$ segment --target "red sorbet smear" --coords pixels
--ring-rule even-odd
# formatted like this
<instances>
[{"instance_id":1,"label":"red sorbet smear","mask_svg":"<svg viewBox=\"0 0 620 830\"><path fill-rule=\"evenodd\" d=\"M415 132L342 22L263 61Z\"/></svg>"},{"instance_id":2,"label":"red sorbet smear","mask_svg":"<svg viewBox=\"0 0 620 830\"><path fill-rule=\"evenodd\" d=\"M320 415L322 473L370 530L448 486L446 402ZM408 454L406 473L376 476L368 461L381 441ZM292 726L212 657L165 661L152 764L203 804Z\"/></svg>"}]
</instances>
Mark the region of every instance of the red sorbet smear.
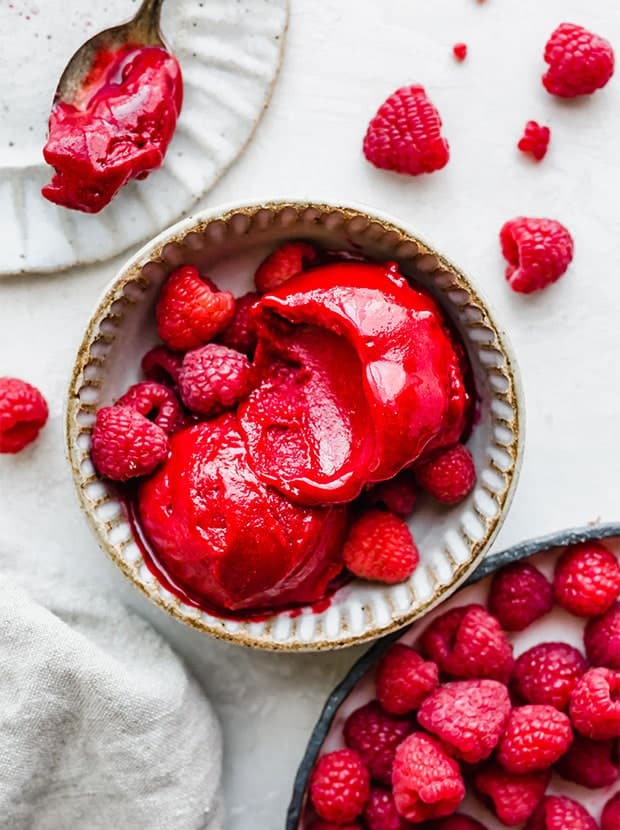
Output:
<instances>
[{"instance_id":1,"label":"red sorbet smear","mask_svg":"<svg viewBox=\"0 0 620 830\"><path fill-rule=\"evenodd\" d=\"M160 562L181 587L187 587L194 598L204 598L206 604L232 610L276 608L297 603L312 603L324 596L330 582L342 569L341 551L346 527L346 507L302 507L291 503L277 491L264 485L249 467L246 447L235 415L227 414L179 432L171 437L169 458L159 470L141 484L138 493L138 507L141 524Z\"/></svg>"},{"instance_id":2,"label":"red sorbet smear","mask_svg":"<svg viewBox=\"0 0 620 830\"><path fill-rule=\"evenodd\" d=\"M455 443L464 431L469 405L459 354L452 342L438 307L429 296L411 287L392 264L383 265L349 262L323 266L299 275L263 297L253 310L259 341L254 362L261 382L239 409L240 426L247 442L250 465L260 480L302 505L347 502L357 497L366 484L389 479L428 451Z\"/></svg>"},{"instance_id":3,"label":"red sorbet smear","mask_svg":"<svg viewBox=\"0 0 620 830\"><path fill-rule=\"evenodd\" d=\"M180 66L174 56L161 47L128 47L117 52L101 51L96 55L91 70L73 103L58 102L52 110L49 125L49 137L43 152L46 162L56 169L52 181L42 189L43 196L50 201L65 207L91 213L99 212L130 179L142 179L161 165L174 132L182 104L183 88Z\"/></svg>"}]
</instances>

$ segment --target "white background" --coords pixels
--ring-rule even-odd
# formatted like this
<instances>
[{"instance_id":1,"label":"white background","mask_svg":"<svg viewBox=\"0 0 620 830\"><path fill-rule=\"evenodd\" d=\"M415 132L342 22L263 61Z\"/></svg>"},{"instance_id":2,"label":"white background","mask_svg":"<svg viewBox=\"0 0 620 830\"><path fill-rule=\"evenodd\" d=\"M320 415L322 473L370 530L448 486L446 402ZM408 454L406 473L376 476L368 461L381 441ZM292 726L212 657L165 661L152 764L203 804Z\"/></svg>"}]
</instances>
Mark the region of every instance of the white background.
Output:
<instances>
[{"instance_id":1,"label":"white background","mask_svg":"<svg viewBox=\"0 0 620 830\"><path fill-rule=\"evenodd\" d=\"M203 204L284 196L364 202L402 218L469 273L489 297L511 338L520 362L527 401L526 460L514 504L495 549L538 534L593 521L620 519L620 475L618 470L619 300L620 77L589 100L565 103L548 96L540 83L544 41L563 19L581 23L608 37L620 50L620 6L613 0L489 0L480 6L475 0L294 0L284 67L270 108L246 154ZM51 419L38 443L17 457L0 457L0 552L28 568L51 564L113 590L145 614L185 653L219 708L226 735L226 777L230 830L281 828L292 779L310 729L326 695L361 650L325 655L279 656L246 651L219 643L183 628L137 595L101 554L79 513L63 453L62 412L69 373L87 315L120 261L55 275L8 278L0 284L0 374L20 376L40 386L50 403ZM451 148L450 165L432 176L410 179L375 170L362 159L360 147L366 124L383 98L400 85L421 82L441 112ZM574 233L575 261L561 282L538 296L523 299L506 288L497 237L502 221L519 214L557 217ZM514 149L526 120L538 119L553 129L547 158L537 166ZM471 53L464 64L456 64L450 50L456 41L467 41Z\"/></svg>"}]
</instances>

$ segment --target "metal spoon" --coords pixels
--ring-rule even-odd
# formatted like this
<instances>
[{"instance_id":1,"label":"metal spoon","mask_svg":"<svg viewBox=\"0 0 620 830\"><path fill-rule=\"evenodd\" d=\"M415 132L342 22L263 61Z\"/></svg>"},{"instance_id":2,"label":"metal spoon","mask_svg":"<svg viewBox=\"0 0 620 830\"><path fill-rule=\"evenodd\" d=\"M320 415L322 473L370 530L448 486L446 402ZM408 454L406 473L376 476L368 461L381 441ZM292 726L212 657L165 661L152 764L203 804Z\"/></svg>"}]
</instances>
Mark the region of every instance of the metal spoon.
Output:
<instances>
[{"instance_id":1,"label":"metal spoon","mask_svg":"<svg viewBox=\"0 0 620 830\"><path fill-rule=\"evenodd\" d=\"M96 54L103 49L115 51L126 45L161 47L169 51L160 30L160 13L164 0L144 0L133 18L126 23L103 30L88 40L75 52L62 73L54 97L54 104L60 101L71 103L76 99L91 68Z\"/></svg>"}]
</instances>

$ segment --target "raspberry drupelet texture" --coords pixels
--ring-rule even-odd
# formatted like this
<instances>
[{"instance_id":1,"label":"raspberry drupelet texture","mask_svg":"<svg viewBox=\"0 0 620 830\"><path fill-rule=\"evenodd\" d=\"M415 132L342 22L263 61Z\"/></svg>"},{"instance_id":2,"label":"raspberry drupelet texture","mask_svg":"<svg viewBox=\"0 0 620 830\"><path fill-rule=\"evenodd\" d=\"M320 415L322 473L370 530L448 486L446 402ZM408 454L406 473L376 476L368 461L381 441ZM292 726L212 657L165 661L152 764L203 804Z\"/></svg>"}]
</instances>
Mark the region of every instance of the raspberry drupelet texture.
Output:
<instances>
[{"instance_id":1,"label":"raspberry drupelet texture","mask_svg":"<svg viewBox=\"0 0 620 830\"><path fill-rule=\"evenodd\" d=\"M620 777L618 750L618 742L613 740L601 741L594 741L577 734L567 753L557 763L555 769L563 778L574 782L582 786L593 789L610 786Z\"/></svg>"},{"instance_id":2,"label":"raspberry drupelet texture","mask_svg":"<svg viewBox=\"0 0 620 830\"><path fill-rule=\"evenodd\" d=\"M471 492L476 482L476 473L473 459L468 449L459 444L451 448L434 453L427 459L416 465L415 469L416 479L421 489L428 493L443 504L451 505L460 502Z\"/></svg>"},{"instance_id":3,"label":"raspberry drupelet texture","mask_svg":"<svg viewBox=\"0 0 620 830\"><path fill-rule=\"evenodd\" d=\"M583 735L594 740L617 739L620 735L620 671L611 670L604 668L594 668L585 673L576 684L570 697L569 712L574 728Z\"/></svg>"},{"instance_id":4,"label":"raspberry drupelet texture","mask_svg":"<svg viewBox=\"0 0 620 830\"><path fill-rule=\"evenodd\" d=\"M572 691L577 681L587 669L587 664L581 653L573 647L563 642L539 643L525 652L516 660L511 686L519 698L530 704L545 704L553 706L562 711L567 709Z\"/></svg>"},{"instance_id":5,"label":"raspberry drupelet texture","mask_svg":"<svg viewBox=\"0 0 620 830\"><path fill-rule=\"evenodd\" d=\"M411 830L411 824L398 813L391 791L381 788L372 787L370 796L363 813L364 825L368 830Z\"/></svg>"},{"instance_id":6,"label":"raspberry drupelet texture","mask_svg":"<svg viewBox=\"0 0 620 830\"><path fill-rule=\"evenodd\" d=\"M457 813L438 822L436 826L436 830L488 830L482 823L471 817L461 813Z\"/></svg>"},{"instance_id":7,"label":"raspberry drupelet texture","mask_svg":"<svg viewBox=\"0 0 620 830\"><path fill-rule=\"evenodd\" d=\"M584 642L588 659L593 666L600 666L620 670L620 602L617 602L601 616L589 620L584 630Z\"/></svg>"},{"instance_id":8,"label":"raspberry drupelet texture","mask_svg":"<svg viewBox=\"0 0 620 830\"><path fill-rule=\"evenodd\" d=\"M505 274L507 280L514 291L521 293L530 293L540 290L557 281L566 271L573 257L573 240L568 230L560 223L551 219L518 217L505 223L500 232L500 241L503 254L508 263Z\"/></svg>"},{"instance_id":9,"label":"raspberry drupelet texture","mask_svg":"<svg viewBox=\"0 0 620 830\"><path fill-rule=\"evenodd\" d=\"M553 592L551 584L537 568L527 562L517 562L503 568L493 576L489 592L488 603L489 611L497 618L504 629L510 631L520 631L526 628L533 622L550 611L553 605Z\"/></svg>"},{"instance_id":10,"label":"raspberry drupelet texture","mask_svg":"<svg viewBox=\"0 0 620 830\"><path fill-rule=\"evenodd\" d=\"M397 747L414 728L411 719L392 715L384 711L377 701L372 701L353 712L346 720L343 731L345 742L348 748L355 750L368 770L372 779L387 786L391 785L392 766Z\"/></svg>"},{"instance_id":11,"label":"raspberry drupelet texture","mask_svg":"<svg viewBox=\"0 0 620 830\"><path fill-rule=\"evenodd\" d=\"M610 42L578 25L566 22L559 25L551 35L545 47L544 58L549 67L542 79L544 85L548 92L559 97L568 98L591 94L607 84L614 72L614 52Z\"/></svg>"},{"instance_id":12,"label":"raspberry drupelet texture","mask_svg":"<svg viewBox=\"0 0 620 830\"><path fill-rule=\"evenodd\" d=\"M368 490L365 497L367 503L374 506L380 505L401 518L406 519L412 514L417 500L417 490L414 477L411 471L405 470L393 478L375 485Z\"/></svg>"},{"instance_id":13,"label":"raspberry drupelet texture","mask_svg":"<svg viewBox=\"0 0 620 830\"><path fill-rule=\"evenodd\" d=\"M573 738L570 722L567 716L553 707L546 705L526 705L512 709L498 747L497 759L507 771L518 775L545 770L553 764L568 750Z\"/></svg>"},{"instance_id":14,"label":"raspberry drupelet texture","mask_svg":"<svg viewBox=\"0 0 620 830\"><path fill-rule=\"evenodd\" d=\"M549 127L538 124L536 121L531 120L526 123L524 132L517 145L518 148L521 152L529 154L537 161L542 160L547 152L551 134Z\"/></svg>"},{"instance_id":15,"label":"raspberry drupelet texture","mask_svg":"<svg viewBox=\"0 0 620 830\"><path fill-rule=\"evenodd\" d=\"M183 413L177 397L169 387L153 381L144 381L131 386L117 401L117 405L131 408L148 418L169 434L175 431L183 424Z\"/></svg>"},{"instance_id":16,"label":"raspberry drupelet texture","mask_svg":"<svg viewBox=\"0 0 620 830\"><path fill-rule=\"evenodd\" d=\"M370 793L369 775L358 754L349 748L332 752L322 756L316 765L310 780L310 797L316 811L321 818L337 824L344 824L357 818L361 813Z\"/></svg>"},{"instance_id":17,"label":"raspberry drupelet texture","mask_svg":"<svg viewBox=\"0 0 620 830\"><path fill-rule=\"evenodd\" d=\"M251 392L253 377L250 362L245 355L219 344L210 343L203 347L189 352L185 355L179 377L179 391L184 404L192 411L207 416L212 416L234 407Z\"/></svg>"},{"instance_id":18,"label":"raspberry drupelet texture","mask_svg":"<svg viewBox=\"0 0 620 830\"><path fill-rule=\"evenodd\" d=\"M522 775L516 775L509 773L494 763L491 763L474 774L474 789L484 803L490 806L501 822L507 826L512 827L520 825L530 817L542 799L549 783L551 775L550 770Z\"/></svg>"},{"instance_id":19,"label":"raspberry drupelet texture","mask_svg":"<svg viewBox=\"0 0 620 830\"><path fill-rule=\"evenodd\" d=\"M259 292L248 292L236 300L234 314L230 322L218 338L218 342L227 347L243 353L250 357L254 354L257 341L256 329L250 314L252 308L260 297Z\"/></svg>"},{"instance_id":20,"label":"raspberry drupelet texture","mask_svg":"<svg viewBox=\"0 0 620 830\"><path fill-rule=\"evenodd\" d=\"M30 384L16 378L0 377L0 454L14 454L19 452L35 440L48 419L48 406L40 391Z\"/></svg>"},{"instance_id":21,"label":"raspberry drupelet texture","mask_svg":"<svg viewBox=\"0 0 620 830\"><path fill-rule=\"evenodd\" d=\"M468 51L467 44L460 42L453 45L453 54L455 58L458 62L462 62L466 59Z\"/></svg>"},{"instance_id":22,"label":"raspberry drupelet texture","mask_svg":"<svg viewBox=\"0 0 620 830\"><path fill-rule=\"evenodd\" d=\"M602 615L614 604L620 594L620 564L614 554L598 542L586 542L569 547L556 562L553 586L556 601L565 609L578 616L588 617Z\"/></svg>"},{"instance_id":23,"label":"raspberry drupelet texture","mask_svg":"<svg viewBox=\"0 0 620 830\"><path fill-rule=\"evenodd\" d=\"M401 643L396 643L385 654L378 665L376 679L377 696L384 709L395 714L403 714L415 711L421 705L425 698L437 688L439 677L438 667L434 662L426 661L413 649Z\"/></svg>"},{"instance_id":24,"label":"raspberry drupelet texture","mask_svg":"<svg viewBox=\"0 0 620 830\"><path fill-rule=\"evenodd\" d=\"M97 412L95 425L92 434L91 457L95 467L100 474L113 480L124 481L151 473L167 456L169 447L167 434L163 429L132 408L124 406L103 407Z\"/></svg>"},{"instance_id":25,"label":"raspberry drupelet texture","mask_svg":"<svg viewBox=\"0 0 620 830\"><path fill-rule=\"evenodd\" d=\"M318 821L312 823L309 830L363 830L362 826L357 822L342 824L319 819Z\"/></svg>"},{"instance_id":26,"label":"raspberry drupelet texture","mask_svg":"<svg viewBox=\"0 0 620 830\"><path fill-rule=\"evenodd\" d=\"M371 508L353 521L343 548L343 559L346 566L354 575L366 579L392 584L404 581L412 574L419 562L419 554L407 525L402 519L389 512Z\"/></svg>"},{"instance_id":27,"label":"raspberry drupelet texture","mask_svg":"<svg viewBox=\"0 0 620 830\"><path fill-rule=\"evenodd\" d=\"M596 822L582 805L570 798L563 796L546 796L536 809L525 826L525 830L598 830Z\"/></svg>"},{"instance_id":28,"label":"raspberry drupelet texture","mask_svg":"<svg viewBox=\"0 0 620 830\"><path fill-rule=\"evenodd\" d=\"M303 242L286 242L267 257L260 265L255 274L255 283L258 291L263 293L273 290L284 283L316 261L318 255L317 251L311 244Z\"/></svg>"},{"instance_id":29,"label":"raspberry drupelet texture","mask_svg":"<svg viewBox=\"0 0 620 830\"><path fill-rule=\"evenodd\" d=\"M618 792L608 800L603 809L601 816L601 830L616 830L620 825L620 792Z\"/></svg>"},{"instance_id":30,"label":"raspberry drupelet texture","mask_svg":"<svg viewBox=\"0 0 620 830\"><path fill-rule=\"evenodd\" d=\"M414 176L435 171L444 167L449 162L449 146L441 134L441 119L437 110L427 96L424 87L417 85L401 87L387 98L369 124L363 143L364 156L376 167Z\"/></svg>"},{"instance_id":31,"label":"raspberry drupelet texture","mask_svg":"<svg viewBox=\"0 0 620 830\"><path fill-rule=\"evenodd\" d=\"M176 387L183 357L181 354L173 352L163 346L156 346L144 355L141 362L142 371L145 377L149 380L169 386Z\"/></svg>"}]
</instances>

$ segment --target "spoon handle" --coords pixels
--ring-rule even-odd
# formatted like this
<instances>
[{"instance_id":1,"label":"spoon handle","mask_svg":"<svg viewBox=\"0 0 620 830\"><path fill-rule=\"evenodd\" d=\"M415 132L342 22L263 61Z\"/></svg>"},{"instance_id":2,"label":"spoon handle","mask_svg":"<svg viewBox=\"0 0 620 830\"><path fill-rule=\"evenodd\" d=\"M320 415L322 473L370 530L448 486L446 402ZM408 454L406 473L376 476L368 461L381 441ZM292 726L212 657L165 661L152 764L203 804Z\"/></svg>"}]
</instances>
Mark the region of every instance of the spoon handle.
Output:
<instances>
[{"instance_id":1,"label":"spoon handle","mask_svg":"<svg viewBox=\"0 0 620 830\"><path fill-rule=\"evenodd\" d=\"M143 0L143 1L132 22L135 27L154 34L159 33L159 29L160 15L164 0Z\"/></svg>"}]
</instances>

